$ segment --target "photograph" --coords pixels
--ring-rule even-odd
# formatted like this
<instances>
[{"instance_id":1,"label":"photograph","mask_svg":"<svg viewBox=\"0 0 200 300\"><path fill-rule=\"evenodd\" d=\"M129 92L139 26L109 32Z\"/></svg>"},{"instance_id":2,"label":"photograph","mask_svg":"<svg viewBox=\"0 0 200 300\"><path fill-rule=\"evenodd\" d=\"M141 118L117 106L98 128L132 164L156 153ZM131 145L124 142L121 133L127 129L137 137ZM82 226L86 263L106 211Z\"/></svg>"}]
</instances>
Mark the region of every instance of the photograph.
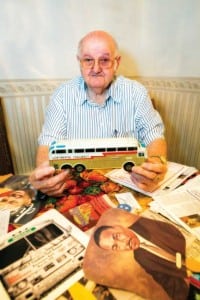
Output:
<instances>
[{"instance_id":1,"label":"photograph","mask_svg":"<svg viewBox=\"0 0 200 300\"><path fill-rule=\"evenodd\" d=\"M99 220L94 230L87 249L83 266L87 278L99 283L107 285L111 287L118 288L134 292L139 295L147 298L156 299L187 299L188 289L188 284L185 263L185 239L181 232L174 226L168 223L132 214L121 209L113 208L104 213Z\"/></svg>"}]
</instances>

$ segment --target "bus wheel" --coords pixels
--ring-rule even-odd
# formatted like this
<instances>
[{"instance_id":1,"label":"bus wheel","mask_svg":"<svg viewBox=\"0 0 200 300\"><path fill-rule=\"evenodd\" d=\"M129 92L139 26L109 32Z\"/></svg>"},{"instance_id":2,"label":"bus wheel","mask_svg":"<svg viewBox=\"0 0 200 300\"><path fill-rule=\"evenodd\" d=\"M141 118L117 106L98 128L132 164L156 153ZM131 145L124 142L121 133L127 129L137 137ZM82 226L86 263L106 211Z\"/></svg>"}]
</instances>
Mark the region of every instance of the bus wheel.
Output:
<instances>
[{"instance_id":1,"label":"bus wheel","mask_svg":"<svg viewBox=\"0 0 200 300\"><path fill-rule=\"evenodd\" d=\"M77 164L74 168L76 172L80 173L84 171L85 170L85 166L81 164Z\"/></svg>"},{"instance_id":2,"label":"bus wheel","mask_svg":"<svg viewBox=\"0 0 200 300\"><path fill-rule=\"evenodd\" d=\"M65 170L69 169L70 171L72 168L72 166L68 164L65 164L61 166L62 171L64 169Z\"/></svg>"},{"instance_id":3,"label":"bus wheel","mask_svg":"<svg viewBox=\"0 0 200 300\"><path fill-rule=\"evenodd\" d=\"M128 172L131 172L132 168L135 164L132 162L126 162L123 166L124 170Z\"/></svg>"}]
</instances>

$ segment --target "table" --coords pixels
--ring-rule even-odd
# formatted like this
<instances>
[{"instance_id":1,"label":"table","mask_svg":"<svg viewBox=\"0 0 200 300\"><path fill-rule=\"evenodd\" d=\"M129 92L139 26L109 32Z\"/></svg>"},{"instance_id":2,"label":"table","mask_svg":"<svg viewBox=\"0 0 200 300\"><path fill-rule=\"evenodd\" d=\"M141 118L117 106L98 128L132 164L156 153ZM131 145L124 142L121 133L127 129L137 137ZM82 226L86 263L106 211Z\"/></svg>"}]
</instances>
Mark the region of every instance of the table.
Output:
<instances>
[{"instance_id":1,"label":"table","mask_svg":"<svg viewBox=\"0 0 200 300\"><path fill-rule=\"evenodd\" d=\"M112 289L110 289L111 293L115 296L117 300L125 300L123 299L130 300L142 300L145 299L135 294L128 292L120 290ZM142 212L147 211L148 206L151 201L152 200L148 197L136 192L133 192L135 197L136 197L138 201L142 208ZM0 176L0 181L7 179L12 174L8 174L4 176ZM59 297L59 300L65 299L64 298L64 296ZM78 300L80 300L79 298Z\"/></svg>"}]
</instances>

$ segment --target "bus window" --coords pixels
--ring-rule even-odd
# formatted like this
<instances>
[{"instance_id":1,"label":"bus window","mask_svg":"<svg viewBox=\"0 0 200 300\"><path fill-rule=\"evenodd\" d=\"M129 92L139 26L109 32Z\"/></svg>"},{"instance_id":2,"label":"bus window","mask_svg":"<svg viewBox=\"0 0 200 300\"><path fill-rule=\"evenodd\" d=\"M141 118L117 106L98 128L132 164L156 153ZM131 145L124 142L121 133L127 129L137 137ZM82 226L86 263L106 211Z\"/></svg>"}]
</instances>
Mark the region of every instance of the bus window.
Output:
<instances>
[{"instance_id":1,"label":"bus window","mask_svg":"<svg viewBox=\"0 0 200 300\"><path fill-rule=\"evenodd\" d=\"M104 148L98 148L97 147L96 152L105 152L107 150Z\"/></svg>"},{"instance_id":2,"label":"bus window","mask_svg":"<svg viewBox=\"0 0 200 300\"><path fill-rule=\"evenodd\" d=\"M86 151L85 152L89 153L90 152L95 152L95 149L93 148L88 148L84 150Z\"/></svg>"},{"instance_id":3,"label":"bus window","mask_svg":"<svg viewBox=\"0 0 200 300\"><path fill-rule=\"evenodd\" d=\"M64 149L57 149L56 152L58 154L62 154L68 152ZM54 150L53 153L55 153Z\"/></svg>"},{"instance_id":4,"label":"bus window","mask_svg":"<svg viewBox=\"0 0 200 300\"><path fill-rule=\"evenodd\" d=\"M138 156L140 157L144 157L145 155L145 153L143 152L138 152Z\"/></svg>"},{"instance_id":5,"label":"bus window","mask_svg":"<svg viewBox=\"0 0 200 300\"><path fill-rule=\"evenodd\" d=\"M132 151L137 150L137 147L128 147L128 149L127 147L128 151Z\"/></svg>"},{"instance_id":6,"label":"bus window","mask_svg":"<svg viewBox=\"0 0 200 300\"><path fill-rule=\"evenodd\" d=\"M116 150L116 148L112 147L106 149L108 150L106 151L111 152L115 152Z\"/></svg>"},{"instance_id":7,"label":"bus window","mask_svg":"<svg viewBox=\"0 0 200 300\"><path fill-rule=\"evenodd\" d=\"M84 149L75 149L74 152L77 153L83 153L84 151Z\"/></svg>"}]
</instances>

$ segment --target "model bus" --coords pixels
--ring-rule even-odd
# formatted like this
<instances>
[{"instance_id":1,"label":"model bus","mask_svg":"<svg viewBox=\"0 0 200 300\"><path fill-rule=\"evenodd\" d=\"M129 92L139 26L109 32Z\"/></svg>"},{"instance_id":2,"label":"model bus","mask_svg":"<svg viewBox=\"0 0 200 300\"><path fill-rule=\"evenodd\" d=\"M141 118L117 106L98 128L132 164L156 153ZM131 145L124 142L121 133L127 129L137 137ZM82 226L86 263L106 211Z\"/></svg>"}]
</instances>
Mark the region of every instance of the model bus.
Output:
<instances>
[{"instance_id":1,"label":"model bus","mask_svg":"<svg viewBox=\"0 0 200 300\"><path fill-rule=\"evenodd\" d=\"M87 139L65 140L52 142L49 148L49 155L50 165L54 166L55 169L74 169L78 172L82 172L86 169L102 169L123 168L127 171L130 171L134 165L138 165L145 161L146 155L146 149L144 146L140 145L138 141L132 137L126 138L109 138Z\"/></svg>"}]
</instances>

